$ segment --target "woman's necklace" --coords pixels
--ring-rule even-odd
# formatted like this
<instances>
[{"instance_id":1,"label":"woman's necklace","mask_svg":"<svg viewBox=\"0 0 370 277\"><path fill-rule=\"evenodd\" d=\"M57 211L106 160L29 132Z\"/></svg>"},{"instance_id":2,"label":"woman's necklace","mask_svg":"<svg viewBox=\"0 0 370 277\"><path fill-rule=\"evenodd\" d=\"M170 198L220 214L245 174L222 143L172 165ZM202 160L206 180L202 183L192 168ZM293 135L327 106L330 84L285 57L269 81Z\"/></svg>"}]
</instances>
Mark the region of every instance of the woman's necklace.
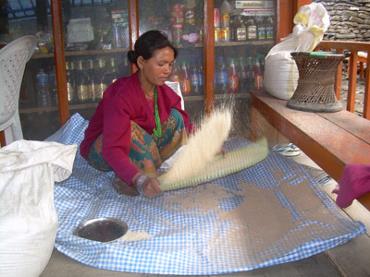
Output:
<instances>
[{"instance_id":1,"label":"woman's necklace","mask_svg":"<svg viewBox=\"0 0 370 277\"><path fill-rule=\"evenodd\" d=\"M153 130L153 134L158 138L160 138L162 135L162 131L160 119L159 115L158 102L158 96L157 89L155 86L154 91L154 109L155 123L156 127Z\"/></svg>"}]
</instances>

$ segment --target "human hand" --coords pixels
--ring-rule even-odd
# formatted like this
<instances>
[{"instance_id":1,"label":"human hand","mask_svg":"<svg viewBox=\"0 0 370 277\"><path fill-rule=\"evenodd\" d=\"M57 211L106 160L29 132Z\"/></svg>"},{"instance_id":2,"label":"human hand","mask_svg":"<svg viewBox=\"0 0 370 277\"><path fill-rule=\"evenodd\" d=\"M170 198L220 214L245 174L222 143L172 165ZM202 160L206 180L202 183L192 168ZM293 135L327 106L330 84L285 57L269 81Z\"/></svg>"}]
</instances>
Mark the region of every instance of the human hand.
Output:
<instances>
[{"instance_id":1,"label":"human hand","mask_svg":"<svg viewBox=\"0 0 370 277\"><path fill-rule=\"evenodd\" d=\"M150 176L144 184L143 189L143 194L147 197L152 197L156 196L161 192L160 185L160 184L157 178L151 177Z\"/></svg>"},{"instance_id":2,"label":"human hand","mask_svg":"<svg viewBox=\"0 0 370 277\"><path fill-rule=\"evenodd\" d=\"M142 174L135 178L135 185L139 193L147 197L153 197L157 195L161 192L160 188L160 184L157 178L146 176L148 175Z\"/></svg>"}]
</instances>

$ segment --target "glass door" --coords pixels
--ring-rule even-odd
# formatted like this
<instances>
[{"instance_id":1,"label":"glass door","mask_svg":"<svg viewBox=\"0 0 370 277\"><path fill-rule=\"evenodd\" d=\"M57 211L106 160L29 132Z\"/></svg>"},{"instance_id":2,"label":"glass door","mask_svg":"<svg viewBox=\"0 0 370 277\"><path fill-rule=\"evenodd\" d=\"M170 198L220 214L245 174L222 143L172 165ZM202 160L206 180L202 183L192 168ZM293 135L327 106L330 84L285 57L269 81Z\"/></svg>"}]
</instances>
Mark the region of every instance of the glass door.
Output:
<instances>
[{"instance_id":1,"label":"glass door","mask_svg":"<svg viewBox=\"0 0 370 277\"><path fill-rule=\"evenodd\" d=\"M276 1L270 0L240 1L222 0L215 0L214 11L215 62L214 81L214 97L216 105L231 102L233 106L233 127L233 131L236 136L248 137L250 133L249 115L250 107L250 93L263 88L264 59L269 50L275 44L276 6Z\"/></svg>"},{"instance_id":2,"label":"glass door","mask_svg":"<svg viewBox=\"0 0 370 277\"><path fill-rule=\"evenodd\" d=\"M140 34L153 29L160 30L166 34L178 50L178 56L175 62L170 80L179 82L185 102L185 108L194 117L203 111L204 101L203 44L203 35L204 1L186 0L139 0L139 30Z\"/></svg>"},{"instance_id":3,"label":"glass door","mask_svg":"<svg viewBox=\"0 0 370 277\"><path fill-rule=\"evenodd\" d=\"M268 51L275 44L275 27L276 21L274 1L270 0L246 1L215 0L214 18L216 55L215 60L215 91L216 95L232 95L238 97L246 97L251 91L261 89L263 85L264 58Z\"/></svg>"},{"instance_id":4,"label":"glass door","mask_svg":"<svg viewBox=\"0 0 370 277\"><path fill-rule=\"evenodd\" d=\"M130 70L126 56L129 46L128 5L127 1L119 0L70 0L62 2L63 12L63 19L65 39L65 53L67 77L67 90L70 113L73 114L78 112L85 118L89 119L94 112L96 107L102 96L105 89L119 77L130 74Z\"/></svg>"}]
</instances>

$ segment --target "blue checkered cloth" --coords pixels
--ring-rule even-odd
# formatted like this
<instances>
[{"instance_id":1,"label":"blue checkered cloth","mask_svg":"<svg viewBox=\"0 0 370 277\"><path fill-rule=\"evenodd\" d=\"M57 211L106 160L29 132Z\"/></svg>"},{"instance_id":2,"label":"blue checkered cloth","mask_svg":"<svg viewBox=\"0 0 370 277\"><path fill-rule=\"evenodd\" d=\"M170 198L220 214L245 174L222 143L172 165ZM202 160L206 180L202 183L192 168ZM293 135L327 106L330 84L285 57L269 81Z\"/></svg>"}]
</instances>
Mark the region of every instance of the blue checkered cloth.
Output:
<instances>
[{"instance_id":1,"label":"blue checkered cloth","mask_svg":"<svg viewBox=\"0 0 370 277\"><path fill-rule=\"evenodd\" d=\"M252 167L237 173L200 186L164 193L152 199L139 196L133 197L117 194L111 184L114 178L113 172L100 172L90 167L81 156L77 153L71 178L55 185L55 204L59 218L59 225L56 241L56 248L66 255L84 264L103 269L128 272L156 274L197 275L222 274L250 270L298 260L314 255L344 243L366 231L362 223L353 221L344 214L327 195L318 188L317 181L306 168L276 153L271 153L264 161ZM149 235L148 239L132 241L121 239L104 243L81 238L75 235L76 228L88 218L111 217L126 222L131 232L144 232ZM48 139L66 144L78 144L82 141L87 122L78 114L74 114L64 126ZM279 203L290 219L288 229L278 236L262 237L275 230L272 226L278 226L280 218L265 220L264 214L258 215L259 207L268 207L269 201ZM235 210L246 201L252 201L249 196L259 203L256 207L257 221L244 216L240 221L236 218L221 218L219 214L226 214ZM212 209L206 211L200 210L199 195L217 188L225 192ZM237 139L227 142L226 150L248 142ZM191 199L194 195L194 204L190 201L185 208L178 203L177 207L173 199ZM315 202L314 208L305 201L310 198L307 194L312 195L310 202ZM295 194L290 193L290 189L298 188ZM273 201L269 200L266 195L273 195ZM264 219L267 225L259 226ZM247 215L253 214L249 209Z\"/></svg>"}]
</instances>

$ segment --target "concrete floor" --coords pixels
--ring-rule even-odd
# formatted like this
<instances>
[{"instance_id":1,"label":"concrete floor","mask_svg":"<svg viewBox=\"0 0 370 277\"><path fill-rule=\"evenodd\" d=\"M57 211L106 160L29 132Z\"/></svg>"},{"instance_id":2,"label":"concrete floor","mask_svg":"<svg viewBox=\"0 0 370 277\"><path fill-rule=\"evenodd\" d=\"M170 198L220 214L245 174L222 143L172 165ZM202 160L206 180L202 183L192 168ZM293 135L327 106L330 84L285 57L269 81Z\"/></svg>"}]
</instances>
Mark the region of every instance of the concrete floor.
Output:
<instances>
[{"instance_id":1,"label":"concrete floor","mask_svg":"<svg viewBox=\"0 0 370 277\"><path fill-rule=\"evenodd\" d=\"M305 276L309 277L316 276L331 276L366 277L370 276L370 238L369 234L370 228L370 212L356 202L344 211L355 220L361 220L366 226L369 233L356 238L345 244L309 258L295 262L275 266L262 269L234 274L223 275L225 276L279 276L283 277L298 276ZM125 277L142 276L151 277L157 275L143 274L139 274L101 270L87 266L75 261L55 250L54 251L50 260L44 271L40 277L106 277ZM319 167L303 154L294 158L297 162L314 167ZM335 187L336 183L331 180L325 187L326 192L333 197L331 190Z\"/></svg>"}]
</instances>

